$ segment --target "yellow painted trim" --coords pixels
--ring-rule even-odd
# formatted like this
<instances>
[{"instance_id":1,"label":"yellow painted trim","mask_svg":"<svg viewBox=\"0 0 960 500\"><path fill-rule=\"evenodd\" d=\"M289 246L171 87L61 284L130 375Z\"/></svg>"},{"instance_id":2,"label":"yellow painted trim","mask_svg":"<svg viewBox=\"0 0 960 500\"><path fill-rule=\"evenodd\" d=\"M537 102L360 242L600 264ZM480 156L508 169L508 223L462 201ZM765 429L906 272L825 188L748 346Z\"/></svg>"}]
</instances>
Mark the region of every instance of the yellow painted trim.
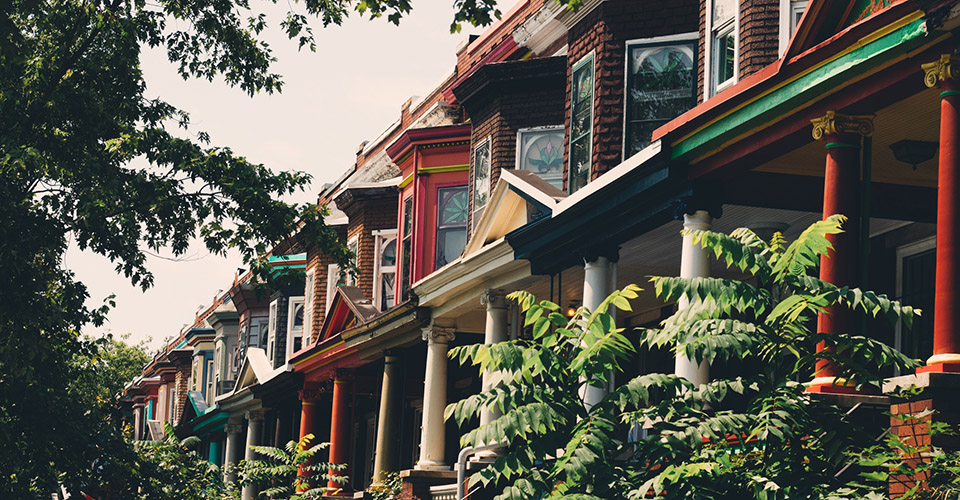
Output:
<instances>
[{"instance_id":1,"label":"yellow painted trim","mask_svg":"<svg viewBox=\"0 0 960 500\"><path fill-rule=\"evenodd\" d=\"M741 103L735 107L703 125L670 144L675 146L730 115L780 89L839 58L844 56L866 44L884 36L916 20L921 18L926 14L922 11L917 11L868 35L841 51L800 73L788 79L747 101Z\"/></svg>"},{"instance_id":2,"label":"yellow painted trim","mask_svg":"<svg viewBox=\"0 0 960 500\"><path fill-rule=\"evenodd\" d=\"M693 165L713 155L746 137L753 135L767 128L770 124L762 124L739 135L700 155L690 159L689 164ZM903 60L911 58L942 42L952 35L948 33L900 57L891 60L891 65ZM822 95L821 98L831 95L881 71L887 67L880 67L871 72L861 74L858 78L847 81L845 85L835 87L831 93ZM792 110L795 113L808 108L820 101L813 102L809 101L802 106L797 107ZM677 141L674 145L683 141Z\"/></svg>"},{"instance_id":3,"label":"yellow painted trim","mask_svg":"<svg viewBox=\"0 0 960 500\"><path fill-rule=\"evenodd\" d=\"M402 189L411 183L413 179L414 174L411 174L406 177L401 180L401 181L398 185L398 187Z\"/></svg>"},{"instance_id":4,"label":"yellow painted trim","mask_svg":"<svg viewBox=\"0 0 960 500\"><path fill-rule=\"evenodd\" d=\"M312 405L316 404L314 402L304 401L302 401L301 404L303 406Z\"/></svg>"},{"instance_id":5,"label":"yellow painted trim","mask_svg":"<svg viewBox=\"0 0 960 500\"><path fill-rule=\"evenodd\" d=\"M341 341L327 348L317 352L293 364L299 365L313 358L331 350L345 343L341 339Z\"/></svg>"},{"instance_id":6,"label":"yellow painted trim","mask_svg":"<svg viewBox=\"0 0 960 500\"><path fill-rule=\"evenodd\" d=\"M432 167L426 167L418 168L417 172L421 174L429 174L440 173L453 172L464 171L469 170L469 164L462 164L460 165L455 165Z\"/></svg>"},{"instance_id":7,"label":"yellow painted trim","mask_svg":"<svg viewBox=\"0 0 960 500\"><path fill-rule=\"evenodd\" d=\"M342 384L347 382L343 380L336 380L335 378L334 383L335 384Z\"/></svg>"}]
</instances>

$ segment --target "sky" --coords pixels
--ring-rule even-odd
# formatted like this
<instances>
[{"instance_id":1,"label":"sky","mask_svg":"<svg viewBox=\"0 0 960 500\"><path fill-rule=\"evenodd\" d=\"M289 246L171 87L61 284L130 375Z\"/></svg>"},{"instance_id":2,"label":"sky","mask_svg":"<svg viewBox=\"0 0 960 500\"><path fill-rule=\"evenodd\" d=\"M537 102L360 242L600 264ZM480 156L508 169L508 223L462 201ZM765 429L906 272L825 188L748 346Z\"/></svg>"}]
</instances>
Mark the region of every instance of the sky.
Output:
<instances>
[{"instance_id":1,"label":"sky","mask_svg":"<svg viewBox=\"0 0 960 500\"><path fill-rule=\"evenodd\" d=\"M324 183L332 182L352 166L359 143L375 138L399 117L401 104L409 97L428 93L454 69L456 46L476 29L466 25L460 34L448 33L453 14L450 1L420 0L397 27L382 19L371 21L354 15L341 25L324 28L315 23L316 52L301 51L277 29L265 34L278 60L272 69L285 77L282 94L249 96L220 82L180 79L162 51L146 51L141 59L149 97L159 97L191 114L191 130L209 132L213 146L230 146L235 153L276 170L299 170L313 175L313 182L308 191L286 201L313 202ZM119 274L107 259L71 246L64 263L87 286L91 296L88 305L98 307L106 297L114 293L116 304L103 327L87 326L82 333L97 336L111 331L114 335L130 334L129 342L147 341L150 348L160 348L164 339L177 335L184 324L193 322L195 312L209 305L218 292L229 287L242 259L234 253L225 258L210 254L200 245L195 245L186 255L172 261L168 252L148 257L148 265L155 277L155 286L144 293ZM286 2L268 12L275 24L286 11ZM512 2L508 0L500 8L505 13Z\"/></svg>"}]
</instances>

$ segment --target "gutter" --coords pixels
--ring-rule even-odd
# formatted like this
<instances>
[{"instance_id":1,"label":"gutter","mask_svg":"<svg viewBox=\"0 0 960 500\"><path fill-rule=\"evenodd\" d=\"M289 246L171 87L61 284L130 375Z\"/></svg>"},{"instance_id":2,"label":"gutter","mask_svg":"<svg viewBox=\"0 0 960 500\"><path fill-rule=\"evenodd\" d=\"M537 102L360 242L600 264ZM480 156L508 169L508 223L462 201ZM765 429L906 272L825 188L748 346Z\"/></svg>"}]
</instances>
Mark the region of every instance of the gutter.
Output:
<instances>
[{"instance_id":1,"label":"gutter","mask_svg":"<svg viewBox=\"0 0 960 500\"><path fill-rule=\"evenodd\" d=\"M466 498L465 489L466 462L468 457L479 452L500 448L502 448L502 446L495 442L491 444L475 447L467 447L462 449L458 455L457 470L457 500L463 500Z\"/></svg>"}]
</instances>

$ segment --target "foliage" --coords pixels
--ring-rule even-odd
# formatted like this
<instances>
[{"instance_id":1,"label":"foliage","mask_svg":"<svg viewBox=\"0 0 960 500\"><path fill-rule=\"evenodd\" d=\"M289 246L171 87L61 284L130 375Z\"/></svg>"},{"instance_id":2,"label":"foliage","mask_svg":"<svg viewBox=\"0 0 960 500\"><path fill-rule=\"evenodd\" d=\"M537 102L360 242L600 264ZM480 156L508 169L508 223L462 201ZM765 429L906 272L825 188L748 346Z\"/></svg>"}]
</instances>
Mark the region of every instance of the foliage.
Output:
<instances>
[{"instance_id":1,"label":"foliage","mask_svg":"<svg viewBox=\"0 0 960 500\"><path fill-rule=\"evenodd\" d=\"M385 472L382 484L372 484L367 490L372 500L396 500L400 498L402 486L402 480L398 472Z\"/></svg>"},{"instance_id":2,"label":"foliage","mask_svg":"<svg viewBox=\"0 0 960 500\"><path fill-rule=\"evenodd\" d=\"M633 284L610 295L595 312L581 308L570 320L559 313L558 306L521 291L511 295L525 312L525 325L532 327L533 340L520 339L497 344L460 346L450 354L500 378L494 388L447 406L446 416L463 425L487 408L500 408L502 416L463 435L463 446L499 442L506 450L493 464L471 476L470 486L491 485L501 491L497 498L664 499L776 499L876 498L886 484L862 480L865 463L856 463L859 452L873 444L877 430L864 427L855 416L806 391L796 380L809 380L819 359L829 359L841 368L842 376L862 388L877 387L881 367L914 368L917 363L878 341L844 332L825 336L810 330L818 313L829 307L846 307L867 315L909 322L919 312L872 292L829 284L809 275L820 259L832 249L826 235L840 233L841 215L813 224L788 246L778 233L767 243L745 228L728 235L694 231L692 239L744 279L651 277L654 293L668 304L686 296L690 304L662 322L661 327L632 333L616 327L611 310L629 311L640 290ZM675 374L649 373L621 382L592 407L582 400L585 385L603 388L637 358L637 350L667 348L692 360L724 365L724 375L697 387ZM819 341L834 347L834 352L816 352Z\"/></svg>"},{"instance_id":3,"label":"foliage","mask_svg":"<svg viewBox=\"0 0 960 500\"><path fill-rule=\"evenodd\" d=\"M135 345L127 345L130 334L123 334L118 341L112 334L97 338L84 337L84 341L95 347L94 355L83 357L79 356L74 359L77 364L77 378L72 380L71 389L90 404L114 406L117 398L126 384L142 374L143 367L151 359L146 342L142 341Z\"/></svg>"},{"instance_id":4,"label":"foliage","mask_svg":"<svg viewBox=\"0 0 960 500\"><path fill-rule=\"evenodd\" d=\"M344 485L348 479L346 475L333 474L329 472L346 470L346 464L334 464L317 461L315 457L317 453L328 447L331 443L321 443L308 448L315 435L307 434L301 438L299 442L289 441L284 448L264 446L251 446L252 450L266 458L262 460L243 460L238 466L240 473L239 484L244 485L253 484L261 487L260 496L277 500L286 499L293 500L317 498L330 494L335 494L340 490L326 486L329 480ZM301 469L306 475L297 475Z\"/></svg>"},{"instance_id":5,"label":"foliage","mask_svg":"<svg viewBox=\"0 0 960 500\"><path fill-rule=\"evenodd\" d=\"M135 447L139 454L136 464L132 469L126 491L112 491L111 497L124 498L140 498L144 500L224 500L237 498L232 486L224 483L220 468L203 459L193 448L200 442L199 438L192 436L181 440L175 435L173 427L168 423L164 422L166 438L161 441L143 441L135 443Z\"/></svg>"}]
</instances>

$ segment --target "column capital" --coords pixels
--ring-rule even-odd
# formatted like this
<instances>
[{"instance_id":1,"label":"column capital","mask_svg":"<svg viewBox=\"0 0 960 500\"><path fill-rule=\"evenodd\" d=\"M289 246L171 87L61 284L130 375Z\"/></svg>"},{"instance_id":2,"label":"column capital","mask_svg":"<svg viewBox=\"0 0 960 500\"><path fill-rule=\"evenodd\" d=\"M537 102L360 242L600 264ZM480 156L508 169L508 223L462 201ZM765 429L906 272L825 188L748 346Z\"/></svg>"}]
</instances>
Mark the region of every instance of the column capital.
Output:
<instances>
[{"instance_id":1,"label":"column capital","mask_svg":"<svg viewBox=\"0 0 960 500\"><path fill-rule=\"evenodd\" d=\"M225 425L225 430L228 435L237 435L243 433L243 428L242 424L234 423L229 423Z\"/></svg>"},{"instance_id":2,"label":"column capital","mask_svg":"<svg viewBox=\"0 0 960 500\"><path fill-rule=\"evenodd\" d=\"M874 129L873 122L874 115L850 115L834 112L836 111L827 111L825 115L811 120L813 126L812 135L815 140L820 140L827 136L841 134L858 134L862 136L868 136L872 135Z\"/></svg>"},{"instance_id":3,"label":"column capital","mask_svg":"<svg viewBox=\"0 0 960 500\"><path fill-rule=\"evenodd\" d=\"M247 411L245 415L247 420L253 422L263 422L266 411L265 409L256 409Z\"/></svg>"},{"instance_id":4,"label":"column capital","mask_svg":"<svg viewBox=\"0 0 960 500\"><path fill-rule=\"evenodd\" d=\"M487 308L506 308L508 304L506 297L506 291L498 289L487 289L482 292L480 298L481 304L487 306Z\"/></svg>"},{"instance_id":5,"label":"column capital","mask_svg":"<svg viewBox=\"0 0 960 500\"><path fill-rule=\"evenodd\" d=\"M322 394L330 391L325 391L318 385L309 385L311 386L306 386L302 389L298 391L298 396L302 403L315 403L321 399Z\"/></svg>"},{"instance_id":6,"label":"column capital","mask_svg":"<svg viewBox=\"0 0 960 500\"><path fill-rule=\"evenodd\" d=\"M444 344L452 342L455 338L455 329L453 328L434 326L422 328L422 338L430 344L438 343L442 343Z\"/></svg>"},{"instance_id":7,"label":"column capital","mask_svg":"<svg viewBox=\"0 0 960 500\"><path fill-rule=\"evenodd\" d=\"M938 60L920 65L924 72L924 81L927 87L932 87L936 86L938 82L942 82L945 80L956 80L960 79L960 57L952 54L942 54Z\"/></svg>"},{"instance_id":8,"label":"column capital","mask_svg":"<svg viewBox=\"0 0 960 500\"><path fill-rule=\"evenodd\" d=\"M334 374L333 378L335 383L339 381L339 382L343 382L352 381L354 377L354 371L349 369L342 368L338 368L334 370Z\"/></svg>"}]
</instances>

